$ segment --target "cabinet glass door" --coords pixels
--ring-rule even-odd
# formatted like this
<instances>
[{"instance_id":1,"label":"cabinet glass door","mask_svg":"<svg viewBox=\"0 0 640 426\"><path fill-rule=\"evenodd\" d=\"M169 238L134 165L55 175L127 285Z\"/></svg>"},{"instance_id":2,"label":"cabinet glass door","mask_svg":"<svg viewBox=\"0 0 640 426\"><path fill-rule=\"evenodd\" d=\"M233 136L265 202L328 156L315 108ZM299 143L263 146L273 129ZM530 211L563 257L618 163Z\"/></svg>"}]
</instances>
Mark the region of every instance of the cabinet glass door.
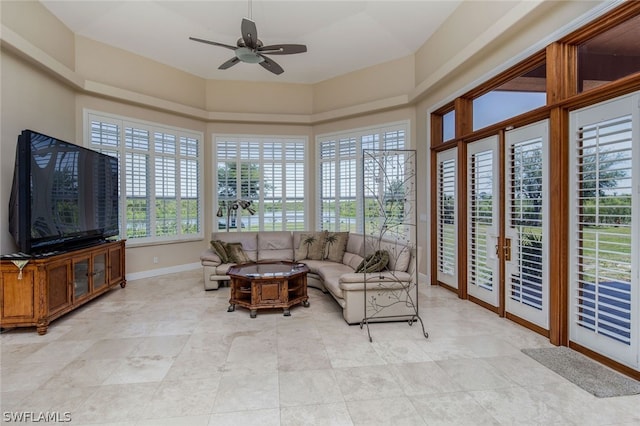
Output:
<instances>
[{"instance_id":1,"label":"cabinet glass door","mask_svg":"<svg viewBox=\"0 0 640 426\"><path fill-rule=\"evenodd\" d=\"M102 287L107 284L106 277L106 253L102 253L93 257L93 271L92 278L93 290L98 289Z\"/></svg>"},{"instance_id":2,"label":"cabinet glass door","mask_svg":"<svg viewBox=\"0 0 640 426\"><path fill-rule=\"evenodd\" d=\"M74 262L73 272L74 294L74 300L87 294L89 290L89 259L85 259Z\"/></svg>"}]
</instances>

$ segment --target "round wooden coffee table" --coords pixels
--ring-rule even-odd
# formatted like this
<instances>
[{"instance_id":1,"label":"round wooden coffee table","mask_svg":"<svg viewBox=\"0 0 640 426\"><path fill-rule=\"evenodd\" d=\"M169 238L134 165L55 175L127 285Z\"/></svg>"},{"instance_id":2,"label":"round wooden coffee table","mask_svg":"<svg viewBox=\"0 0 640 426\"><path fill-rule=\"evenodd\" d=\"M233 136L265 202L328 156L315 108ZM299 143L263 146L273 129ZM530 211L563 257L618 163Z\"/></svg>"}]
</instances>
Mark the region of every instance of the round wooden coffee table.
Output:
<instances>
[{"instance_id":1,"label":"round wooden coffee table","mask_svg":"<svg viewBox=\"0 0 640 426\"><path fill-rule=\"evenodd\" d=\"M290 307L301 303L305 307L309 306L307 291L307 275L309 268L303 263L284 261L260 261L262 262L241 264L231 267L227 273L230 277L230 305L227 312L234 312L237 305L250 309L250 318L256 318L258 309L282 308L285 316L290 316Z\"/></svg>"}]
</instances>

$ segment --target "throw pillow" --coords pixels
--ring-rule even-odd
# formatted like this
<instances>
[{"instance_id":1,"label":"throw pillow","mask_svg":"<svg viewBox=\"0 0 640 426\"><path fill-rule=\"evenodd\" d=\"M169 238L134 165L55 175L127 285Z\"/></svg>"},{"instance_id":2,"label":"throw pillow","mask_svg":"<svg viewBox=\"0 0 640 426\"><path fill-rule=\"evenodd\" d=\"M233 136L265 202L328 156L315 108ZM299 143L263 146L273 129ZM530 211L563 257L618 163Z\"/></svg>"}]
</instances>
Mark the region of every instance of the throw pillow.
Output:
<instances>
[{"instance_id":1,"label":"throw pillow","mask_svg":"<svg viewBox=\"0 0 640 426\"><path fill-rule=\"evenodd\" d=\"M248 263L252 261L244 251L242 247L242 243L226 243L226 251L229 257L230 262L239 263L237 264Z\"/></svg>"},{"instance_id":2,"label":"throw pillow","mask_svg":"<svg viewBox=\"0 0 640 426\"><path fill-rule=\"evenodd\" d=\"M211 243L212 248L214 251L218 256L222 262L223 263L230 263L230 260L226 250L225 243L219 240L212 240Z\"/></svg>"},{"instance_id":3,"label":"throw pillow","mask_svg":"<svg viewBox=\"0 0 640 426\"><path fill-rule=\"evenodd\" d=\"M349 236L349 232L328 232L325 237L324 256L324 260L342 263L348 240Z\"/></svg>"},{"instance_id":4,"label":"throw pillow","mask_svg":"<svg viewBox=\"0 0 640 426\"><path fill-rule=\"evenodd\" d=\"M378 250L374 253L369 255L362 261L358 267L355 272L358 273L369 273L380 272L385 269L389 261L389 253L385 250Z\"/></svg>"},{"instance_id":5,"label":"throw pillow","mask_svg":"<svg viewBox=\"0 0 640 426\"><path fill-rule=\"evenodd\" d=\"M296 261L305 259L314 260L323 260L323 252L324 248L326 231L321 231L319 232L300 234L300 241L298 249L296 251Z\"/></svg>"}]
</instances>

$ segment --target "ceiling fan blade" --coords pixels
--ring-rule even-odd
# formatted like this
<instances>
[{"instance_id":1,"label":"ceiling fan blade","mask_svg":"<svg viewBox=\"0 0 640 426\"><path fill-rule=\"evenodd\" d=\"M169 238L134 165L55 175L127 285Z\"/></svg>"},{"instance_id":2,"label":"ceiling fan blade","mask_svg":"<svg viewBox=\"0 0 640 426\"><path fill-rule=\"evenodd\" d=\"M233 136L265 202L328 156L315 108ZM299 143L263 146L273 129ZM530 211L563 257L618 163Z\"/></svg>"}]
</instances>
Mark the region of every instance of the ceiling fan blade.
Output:
<instances>
[{"instance_id":1,"label":"ceiling fan blade","mask_svg":"<svg viewBox=\"0 0 640 426\"><path fill-rule=\"evenodd\" d=\"M224 70L229 68L241 61L236 57L234 55L234 57L230 59L218 67L218 69Z\"/></svg>"},{"instance_id":2,"label":"ceiling fan blade","mask_svg":"<svg viewBox=\"0 0 640 426\"><path fill-rule=\"evenodd\" d=\"M257 28L254 22L246 18L243 18L241 26L242 37L244 41L246 46L252 49L256 49L258 41Z\"/></svg>"},{"instance_id":3,"label":"ceiling fan blade","mask_svg":"<svg viewBox=\"0 0 640 426\"><path fill-rule=\"evenodd\" d=\"M265 60L259 63L264 68L273 73L277 75L281 74L284 72L283 68L274 61L264 56L260 55Z\"/></svg>"},{"instance_id":4,"label":"ceiling fan blade","mask_svg":"<svg viewBox=\"0 0 640 426\"><path fill-rule=\"evenodd\" d=\"M189 39L195 41L203 43L209 44L226 48L233 50L236 50L237 48L236 46L232 46L225 44L212 41L191 37L189 37Z\"/></svg>"},{"instance_id":5,"label":"ceiling fan blade","mask_svg":"<svg viewBox=\"0 0 640 426\"><path fill-rule=\"evenodd\" d=\"M277 55L294 54L307 52L307 48L306 45L294 44L281 44L277 45L272 45L260 47L256 50L263 54Z\"/></svg>"}]
</instances>

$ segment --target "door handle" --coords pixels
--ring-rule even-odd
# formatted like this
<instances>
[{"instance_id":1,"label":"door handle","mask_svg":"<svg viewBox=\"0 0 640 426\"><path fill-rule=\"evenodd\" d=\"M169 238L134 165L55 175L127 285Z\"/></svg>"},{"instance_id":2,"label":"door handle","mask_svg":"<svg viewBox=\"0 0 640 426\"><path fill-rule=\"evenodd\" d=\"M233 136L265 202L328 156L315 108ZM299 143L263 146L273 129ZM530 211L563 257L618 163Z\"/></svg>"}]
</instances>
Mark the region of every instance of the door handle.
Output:
<instances>
[{"instance_id":1,"label":"door handle","mask_svg":"<svg viewBox=\"0 0 640 426\"><path fill-rule=\"evenodd\" d=\"M504 260L507 261L511 261L511 239L507 238L506 240L505 238L505 245L503 246L503 250Z\"/></svg>"}]
</instances>

